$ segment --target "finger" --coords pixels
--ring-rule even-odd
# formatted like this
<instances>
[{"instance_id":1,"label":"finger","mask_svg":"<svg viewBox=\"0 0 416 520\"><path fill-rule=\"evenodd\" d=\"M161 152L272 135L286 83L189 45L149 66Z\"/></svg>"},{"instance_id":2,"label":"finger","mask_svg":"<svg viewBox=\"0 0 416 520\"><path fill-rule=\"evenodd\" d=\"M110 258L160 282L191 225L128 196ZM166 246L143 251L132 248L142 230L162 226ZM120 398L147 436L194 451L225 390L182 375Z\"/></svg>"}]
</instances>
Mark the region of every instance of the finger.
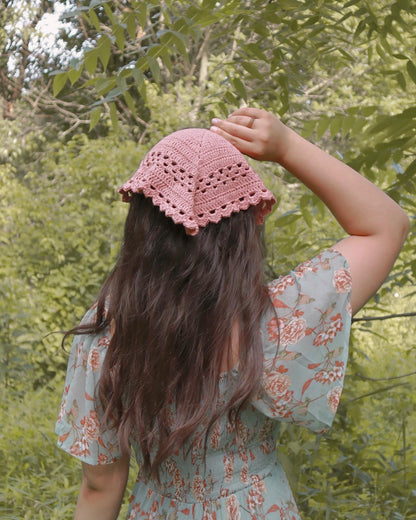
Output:
<instances>
[{"instance_id":1,"label":"finger","mask_svg":"<svg viewBox=\"0 0 416 520\"><path fill-rule=\"evenodd\" d=\"M233 112L230 116L244 116L253 117L254 119L258 119L264 116L267 112L263 110L251 107L243 107Z\"/></svg>"},{"instance_id":2,"label":"finger","mask_svg":"<svg viewBox=\"0 0 416 520\"><path fill-rule=\"evenodd\" d=\"M248 128L252 128L254 123L255 118L247 116L234 116L232 115L227 118L227 121L244 126Z\"/></svg>"},{"instance_id":3,"label":"finger","mask_svg":"<svg viewBox=\"0 0 416 520\"><path fill-rule=\"evenodd\" d=\"M252 142L237 136L229 133L223 130L218 126L211 126L210 131L212 131L218 135L222 136L224 138L234 146L241 152L247 155L251 155L253 152L252 148L254 147Z\"/></svg>"},{"instance_id":4,"label":"finger","mask_svg":"<svg viewBox=\"0 0 416 520\"><path fill-rule=\"evenodd\" d=\"M241 124L230 121L229 119L225 120L215 119L215 117L212 121L213 126L220 129L225 132L235 137L248 141L252 141L252 129L247 127L247 124ZM248 120L245 118L246 122Z\"/></svg>"}]
</instances>

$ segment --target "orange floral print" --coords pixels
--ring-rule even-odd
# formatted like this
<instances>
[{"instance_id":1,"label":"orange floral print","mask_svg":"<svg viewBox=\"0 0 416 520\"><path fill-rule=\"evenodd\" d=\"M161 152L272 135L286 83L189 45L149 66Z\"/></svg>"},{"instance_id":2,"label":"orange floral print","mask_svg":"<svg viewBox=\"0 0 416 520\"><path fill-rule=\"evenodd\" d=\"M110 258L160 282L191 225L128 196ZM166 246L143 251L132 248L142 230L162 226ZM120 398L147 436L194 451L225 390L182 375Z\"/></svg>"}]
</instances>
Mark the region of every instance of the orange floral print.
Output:
<instances>
[{"instance_id":1,"label":"orange floral print","mask_svg":"<svg viewBox=\"0 0 416 520\"><path fill-rule=\"evenodd\" d=\"M228 497L227 496L226 505L227 520L241 520L241 516L239 504L238 499L235 494L233 494Z\"/></svg>"},{"instance_id":2,"label":"orange floral print","mask_svg":"<svg viewBox=\"0 0 416 520\"><path fill-rule=\"evenodd\" d=\"M344 268L334 271L334 285L337 293L348 293L351 289L352 283L352 279L351 274L348 269Z\"/></svg>"},{"instance_id":3,"label":"orange floral print","mask_svg":"<svg viewBox=\"0 0 416 520\"><path fill-rule=\"evenodd\" d=\"M306 322L304 318L300 317L300 318L295 317L286 323L285 323L281 332L280 341L282 345L293 344L297 343L305 336L306 330Z\"/></svg>"}]
</instances>

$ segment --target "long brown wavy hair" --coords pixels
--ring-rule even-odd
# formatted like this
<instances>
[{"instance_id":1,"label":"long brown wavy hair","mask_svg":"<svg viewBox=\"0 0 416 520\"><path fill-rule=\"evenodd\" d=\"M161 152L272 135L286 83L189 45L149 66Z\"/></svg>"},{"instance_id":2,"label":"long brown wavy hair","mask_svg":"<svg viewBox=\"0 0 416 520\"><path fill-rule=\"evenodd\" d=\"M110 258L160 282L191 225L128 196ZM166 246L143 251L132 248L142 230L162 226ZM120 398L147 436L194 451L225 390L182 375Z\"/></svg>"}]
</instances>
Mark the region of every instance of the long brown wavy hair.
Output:
<instances>
[{"instance_id":1,"label":"long brown wavy hair","mask_svg":"<svg viewBox=\"0 0 416 520\"><path fill-rule=\"evenodd\" d=\"M132 198L125 225L124 240L117 263L100 291L95 324L76 327L67 333L96 333L110 325L112 333L99 386L99 397L105 411L104 424L112 423L117 427L122 450L128 452L130 435L138 439L143 456L142 472L158 479L160 464L182 446L201 424L205 425L205 444L210 428L222 413L227 413L230 421L235 422L241 408L255 390L261 378L263 360L260 333L260 319L269 301L264 283L261 229L256 223L256 208L250 208L223 219L218 223L210 223L195 236L188 236L182 225L177 225L142 195L135 194ZM224 360L232 364L232 329L238 329L238 376L229 400L224 406L217 405L218 385ZM175 425L171 423L172 404L175 408ZM156 445L155 455L151 448Z\"/></svg>"}]
</instances>

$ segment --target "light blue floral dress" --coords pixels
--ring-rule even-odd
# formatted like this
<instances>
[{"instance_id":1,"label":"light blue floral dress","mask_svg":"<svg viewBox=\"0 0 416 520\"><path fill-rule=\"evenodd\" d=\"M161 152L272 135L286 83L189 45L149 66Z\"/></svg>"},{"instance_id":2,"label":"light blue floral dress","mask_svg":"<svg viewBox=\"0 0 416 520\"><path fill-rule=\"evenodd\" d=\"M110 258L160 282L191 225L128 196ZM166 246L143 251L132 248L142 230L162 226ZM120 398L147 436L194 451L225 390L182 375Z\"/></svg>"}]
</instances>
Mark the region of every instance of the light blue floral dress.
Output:
<instances>
[{"instance_id":1,"label":"light blue floral dress","mask_svg":"<svg viewBox=\"0 0 416 520\"><path fill-rule=\"evenodd\" d=\"M162 464L160 483L146 480L139 474L131 496L128 519L222 520L301 519L284 472L276 457L275 450L279 424L283 421L307 427L315 432L323 432L331 426L340 398L348 354L348 342L351 319L350 297L351 277L345 258L332 248L297 267L294 271L270 283L268 287L273 306L263 317L261 328L264 351L264 369L260 389L243 410L235 428L223 416L214 426L208 439L207 455L204 461L202 442L196 441L197 433L177 452ZM81 335L74 337L60 412L56 427L59 446L82 461L93 465L112 463L120 457L116 430L103 431L100 426L102 411L95 397L95 392L109 340L109 330L95 336ZM222 402L227 399L232 381L238 374L237 368L221 375L218 393ZM132 448L140 465L142 453L132 437ZM84 322L92 321L95 313L94 307L84 317ZM175 419L172 410L172 425Z\"/></svg>"}]
</instances>

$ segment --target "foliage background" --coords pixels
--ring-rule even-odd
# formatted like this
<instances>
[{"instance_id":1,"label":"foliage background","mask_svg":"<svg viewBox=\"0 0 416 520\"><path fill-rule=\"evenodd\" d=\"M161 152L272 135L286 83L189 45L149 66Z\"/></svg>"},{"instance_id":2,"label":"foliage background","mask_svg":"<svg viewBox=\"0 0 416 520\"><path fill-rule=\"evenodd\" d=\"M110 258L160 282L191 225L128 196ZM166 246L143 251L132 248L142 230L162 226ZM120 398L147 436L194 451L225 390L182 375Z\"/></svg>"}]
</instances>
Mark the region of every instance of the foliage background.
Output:
<instances>
[{"instance_id":1,"label":"foliage background","mask_svg":"<svg viewBox=\"0 0 416 520\"><path fill-rule=\"evenodd\" d=\"M79 464L56 449L53 427L60 400L67 355L60 347L61 336L50 332L71 328L91 303L116 258L126 208L119 201L116 188L133 173L145 151L164 135L183 126L209 126L210 117L226 114L245 103L273 111L302 134L344 160L382 187L406 209L412 220L412 232L391 274L376 296L363 308L354 324L347 381L335 425L329 435L317 436L287 426L283 427L278 449L305 519L416 519L415 320L415 230L416 116L415 3L406 0L282 1L102 1L32 2L7 0L0 4L0 96L3 114L0 123L0 340L1 357L0 454L5 469L0 477L0 516L5 519L71 518L80 478ZM266 224L267 257L266 270L269 277L276 276L339 239L343 232L317 198L276 165L255 163L255 167L280 200ZM41 23L55 8L65 22L53 45L47 43Z\"/></svg>"}]
</instances>

